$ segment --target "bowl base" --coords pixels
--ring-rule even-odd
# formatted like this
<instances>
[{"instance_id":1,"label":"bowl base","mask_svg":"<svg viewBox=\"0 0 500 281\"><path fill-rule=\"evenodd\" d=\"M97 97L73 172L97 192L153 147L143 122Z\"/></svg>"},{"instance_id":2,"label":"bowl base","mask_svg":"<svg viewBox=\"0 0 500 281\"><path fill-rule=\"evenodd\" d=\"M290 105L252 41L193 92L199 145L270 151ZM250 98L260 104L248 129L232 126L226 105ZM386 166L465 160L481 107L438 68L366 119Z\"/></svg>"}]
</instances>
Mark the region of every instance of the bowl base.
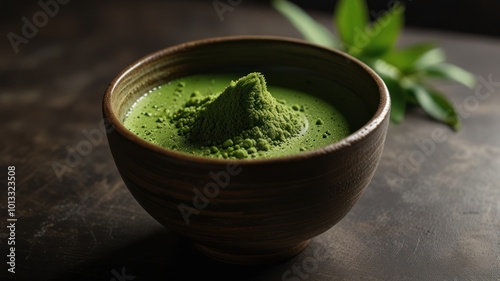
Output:
<instances>
[{"instance_id":1,"label":"bowl base","mask_svg":"<svg viewBox=\"0 0 500 281\"><path fill-rule=\"evenodd\" d=\"M205 255L215 260L222 262L234 264L248 265L269 263L281 261L291 258L304 250L310 242L310 238L309 240L303 241L291 247L281 248L258 252L247 252L243 253L237 250L231 251L211 247L204 245L193 243L196 248Z\"/></svg>"}]
</instances>

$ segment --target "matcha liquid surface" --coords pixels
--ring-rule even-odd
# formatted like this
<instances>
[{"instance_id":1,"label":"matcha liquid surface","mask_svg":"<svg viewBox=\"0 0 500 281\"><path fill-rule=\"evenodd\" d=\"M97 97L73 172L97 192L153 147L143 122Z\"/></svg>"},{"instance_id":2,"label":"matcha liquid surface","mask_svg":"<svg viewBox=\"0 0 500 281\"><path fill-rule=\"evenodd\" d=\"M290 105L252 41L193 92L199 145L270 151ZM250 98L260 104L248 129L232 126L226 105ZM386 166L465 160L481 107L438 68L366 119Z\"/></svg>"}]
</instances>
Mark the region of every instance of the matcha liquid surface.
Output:
<instances>
[{"instance_id":1,"label":"matcha liquid surface","mask_svg":"<svg viewBox=\"0 0 500 281\"><path fill-rule=\"evenodd\" d=\"M203 146L192 142L185 136L180 133L173 120L174 114L180 109L194 96L207 96L220 93L233 81L237 80L242 75L232 74L203 74L189 76L174 80L151 90L138 99L130 109L125 118L123 125L140 137L159 146L176 151L202 156L222 158L267 158L291 155L321 147L334 143L350 134L351 130L348 121L332 103L321 99L310 93L274 85L271 83L267 85L268 92L280 103L294 111L299 112L305 117L303 130L298 134L290 137L277 145L272 145L265 151L256 151L250 148L244 157L229 157L225 154L217 153L209 146Z\"/></svg>"}]
</instances>

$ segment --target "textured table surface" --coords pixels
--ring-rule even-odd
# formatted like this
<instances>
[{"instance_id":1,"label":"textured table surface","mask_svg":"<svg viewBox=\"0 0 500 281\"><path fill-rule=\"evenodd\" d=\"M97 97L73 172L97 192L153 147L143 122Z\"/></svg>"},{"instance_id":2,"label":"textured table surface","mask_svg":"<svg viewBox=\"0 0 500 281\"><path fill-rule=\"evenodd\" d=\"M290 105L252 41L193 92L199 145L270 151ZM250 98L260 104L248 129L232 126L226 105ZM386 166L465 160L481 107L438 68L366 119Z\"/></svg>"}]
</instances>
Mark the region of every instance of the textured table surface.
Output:
<instances>
[{"instance_id":1,"label":"textured table surface","mask_svg":"<svg viewBox=\"0 0 500 281\"><path fill-rule=\"evenodd\" d=\"M87 139L86 132L98 131L101 118L101 99L106 86L119 71L135 60L153 51L187 41L216 36L257 34L299 37L298 33L271 8L253 6L245 1L225 14L222 22L210 1L195 3L184 1L148 2L114 2L91 4L76 1L60 6L47 23L19 44L17 55L5 35L11 32L22 35L23 16L30 20L41 8L34 0L30 7L1 25L0 68L1 179L0 224L1 280L333 280L500 280L500 40L488 38L420 30L405 30L400 45L424 40L433 41L447 51L448 61L472 71L482 82L472 90L454 83L437 84L461 109L463 129L457 133L429 119L419 110L410 111L404 123L390 126L385 148L378 170L364 195L348 215L330 230L315 238L305 251L290 260L272 265L245 267L222 264L206 259L183 240L157 223L140 207L127 190L116 169L106 141L100 134L95 134L91 148L83 156L75 157L74 153ZM7 219L7 166L16 166L15 254L16 262L15 274L7 272L8 238L10 234ZM325 24L330 22L328 15L317 15Z\"/></svg>"}]
</instances>

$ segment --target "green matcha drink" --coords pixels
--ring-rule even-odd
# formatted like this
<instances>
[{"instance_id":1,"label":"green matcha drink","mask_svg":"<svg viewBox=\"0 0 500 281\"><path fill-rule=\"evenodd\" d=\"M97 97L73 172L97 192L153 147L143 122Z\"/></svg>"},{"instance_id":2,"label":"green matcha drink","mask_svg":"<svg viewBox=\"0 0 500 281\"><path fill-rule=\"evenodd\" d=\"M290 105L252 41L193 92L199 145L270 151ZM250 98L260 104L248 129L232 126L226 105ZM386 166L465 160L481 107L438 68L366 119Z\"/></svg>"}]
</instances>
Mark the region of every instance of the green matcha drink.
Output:
<instances>
[{"instance_id":1,"label":"green matcha drink","mask_svg":"<svg viewBox=\"0 0 500 281\"><path fill-rule=\"evenodd\" d=\"M332 144L347 136L353 129L346 118L333 104L306 92L275 85L268 85L263 75L259 73L251 73L243 77L231 74L212 74L194 75L171 81L150 91L137 100L128 113L124 121L126 127L140 137L148 141L171 150L209 157L239 159L276 157L290 155Z\"/></svg>"}]
</instances>

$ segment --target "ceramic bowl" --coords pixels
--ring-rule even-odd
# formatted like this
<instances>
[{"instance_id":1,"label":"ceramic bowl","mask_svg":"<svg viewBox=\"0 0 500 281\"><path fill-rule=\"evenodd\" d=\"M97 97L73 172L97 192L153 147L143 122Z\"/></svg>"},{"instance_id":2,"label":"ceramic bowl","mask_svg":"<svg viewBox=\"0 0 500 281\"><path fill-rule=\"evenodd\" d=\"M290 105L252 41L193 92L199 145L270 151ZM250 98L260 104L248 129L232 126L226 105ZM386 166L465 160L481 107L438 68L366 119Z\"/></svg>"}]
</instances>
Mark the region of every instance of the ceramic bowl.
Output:
<instances>
[{"instance_id":1,"label":"ceramic bowl","mask_svg":"<svg viewBox=\"0 0 500 281\"><path fill-rule=\"evenodd\" d=\"M138 60L118 75L106 90L103 101L103 115L109 127L107 138L114 160L123 180L133 196L152 217L169 229L190 240L201 251L214 259L232 263L249 264L273 262L294 256L304 249L312 238L328 230L343 218L354 205L370 182L381 157L389 120L390 106L389 94L383 82L375 72L359 61L343 53L299 40L275 37L223 37L191 42L161 50ZM190 155L162 148L140 138L124 127L122 123L127 112L133 103L148 90L174 79L193 74L230 71L274 73L281 74L283 83L293 85L307 78L325 80L326 89L331 97L355 97L359 103L345 104L341 108L346 115L355 116L363 111L368 113L368 117L354 122L354 132L342 140L327 146L294 155L265 159L224 160Z\"/></svg>"}]
</instances>

